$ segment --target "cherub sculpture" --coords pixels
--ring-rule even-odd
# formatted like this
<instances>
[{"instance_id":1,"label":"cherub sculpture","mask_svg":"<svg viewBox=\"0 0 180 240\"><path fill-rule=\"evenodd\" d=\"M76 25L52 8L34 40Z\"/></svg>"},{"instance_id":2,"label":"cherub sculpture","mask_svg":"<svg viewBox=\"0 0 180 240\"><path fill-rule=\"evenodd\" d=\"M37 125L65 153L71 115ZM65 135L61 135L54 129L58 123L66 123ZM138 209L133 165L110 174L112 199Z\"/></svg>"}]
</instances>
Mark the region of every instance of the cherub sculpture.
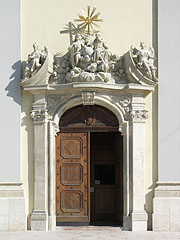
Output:
<instances>
[{"instance_id":1,"label":"cherub sculpture","mask_svg":"<svg viewBox=\"0 0 180 240\"><path fill-rule=\"evenodd\" d=\"M131 50L133 54L133 58L135 62L138 69L142 70L147 76L148 77L156 82L158 81L155 74L157 69L154 65L155 55L153 47L151 47L148 49L147 50L146 45L144 42L140 42L140 45L141 49L139 50L133 46L131 46Z\"/></svg>"}]
</instances>

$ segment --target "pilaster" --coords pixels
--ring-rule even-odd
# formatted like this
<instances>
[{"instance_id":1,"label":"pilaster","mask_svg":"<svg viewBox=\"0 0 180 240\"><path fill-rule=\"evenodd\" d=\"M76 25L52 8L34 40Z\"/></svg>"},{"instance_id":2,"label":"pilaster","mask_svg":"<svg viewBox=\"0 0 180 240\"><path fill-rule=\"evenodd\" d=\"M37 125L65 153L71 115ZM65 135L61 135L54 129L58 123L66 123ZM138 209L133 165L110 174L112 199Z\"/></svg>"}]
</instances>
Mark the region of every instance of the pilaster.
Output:
<instances>
[{"instance_id":1,"label":"pilaster","mask_svg":"<svg viewBox=\"0 0 180 240\"><path fill-rule=\"evenodd\" d=\"M47 114L45 95L43 94L35 94L34 99L33 108L31 112L31 116L33 120L34 128L34 173L35 171L34 178L34 209L32 213L31 220L31 230L48 231L48 141L48 112Z\"/></svg>"},{"instance_id":2,"label":"pilaster","mask_svg":"<svg viewBox=\"0 0 180 240\"><path fill-rule=\"evenodd\" d=\"M140 94L134 94L132 97L131 109L129 113L130 131L130 188L130 200L131 204L130 205L132 209L130 209L131 215L131 231L147 231L147 219L148 219L146 211L144 209L145 200L144 181L145 173L144 175L145 147L145 121L147 117L147 112L145 109L144 96Z\"/></svg>"}]
</instances>

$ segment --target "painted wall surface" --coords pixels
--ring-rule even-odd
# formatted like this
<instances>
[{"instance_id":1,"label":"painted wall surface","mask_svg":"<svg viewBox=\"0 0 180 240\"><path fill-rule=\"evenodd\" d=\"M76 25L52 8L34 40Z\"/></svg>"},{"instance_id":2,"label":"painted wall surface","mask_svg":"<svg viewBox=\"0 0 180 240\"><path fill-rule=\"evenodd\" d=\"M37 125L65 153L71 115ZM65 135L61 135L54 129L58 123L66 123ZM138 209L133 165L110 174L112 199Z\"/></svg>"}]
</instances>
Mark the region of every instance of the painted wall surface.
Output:
<instances>
[{"instance_id":1,"label":"painted wall surface","mask_svg":"<svg viewBox=\"0 0 180 240\"><path fill-rule=\"evenodd\" d=\"M106 42L110 50L114 53L122 55L130 49L131 43L138 47L141 40L145 41L148 47L152 45L156 48L156 18L153 16L156 11L156 4L151 0L112 0L77 0L79 1L69 0L22 0L22 60L27 60L27 55L32 52L32 45L35 41L41 50L45 45L53 54L58 52L65 53L69 45L69 38L68 34L60 34L59 31L64 29L67 23L77 18L77 13L81 13L82 7L86 10L88 5L95 8L101 13L100 18L103 18L103 23L99 23L102 36ZM152 161L157 161L157 131L156 127L157 117L157 94L153 93L146 98L147 108L149 112L149 117L146 124L146 161L145 165L146 177L145 187L146 191L146 209L151 213L152 207L153 186L158 178L155 169L156 163ZM29 115L32 100L31 95L23 92L22 118L23 116L22 141L23 179L25 186L25 192L28 199L30 199L29 206L29 212L32 208L33 196L33 132L33 126Z\"/></svg>"},{"instance_id":2,"label":"painted wall surface","mask_svg":"<svg viewBox=\"0 0 180 240\"><path fill-rule=\"evenodd\" d=\"M180 106L180 78L179 80L180 72L179 62L180 54L180 49L179 45L180 41L180 17L179 13L180 9L180 0L160 0L158 3L159 14L158 19L158 48L159 62L158 60L159 70L159 129L159 138L158 142L159 148L159 181L165 181L163 182L172 181L180 181Z\"/></svg>"},{"instance_id":3,"label":"painted wall surface","mask_svg":"<svg viewBox=\"0 0 180 240\"><path fill-rule=\"evenodd\" d=\"M1 34L0 47L0 51L1 55L0 60L1 71L0 84L0 107L1 109L0 126L0 182L16 182L21 180L20 171L20 146L21 110L21 89L19 84L21 77L21 44L20 29L21 25L20 20L20 0L7 0L5 1L0 1L0 30Z\"/></svg>"}]
</instances>

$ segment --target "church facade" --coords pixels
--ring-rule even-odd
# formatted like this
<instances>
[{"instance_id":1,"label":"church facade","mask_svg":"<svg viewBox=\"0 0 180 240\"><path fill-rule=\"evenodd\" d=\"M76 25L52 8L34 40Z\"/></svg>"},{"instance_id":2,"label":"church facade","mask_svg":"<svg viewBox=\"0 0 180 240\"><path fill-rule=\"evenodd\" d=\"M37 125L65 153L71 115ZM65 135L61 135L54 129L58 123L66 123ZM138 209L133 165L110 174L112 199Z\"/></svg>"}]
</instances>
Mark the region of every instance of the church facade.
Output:
<instances>
[{"instance_id":1,"label":"church facade","mask_svg":"<svg viewBox=\"0 0 180 240\"><path fill-rule=\"evenodd\" d=\"M1 124L1 141L0 196L0 230L11 230L54 231L57 226L73 224L87 225L92 224L117 224L125 230L140 231L180 231L180 177L179 144L179 93L177 54L179 35L177 30L178 26L178 10L180 6L178 0L153 1L149 0L127 1L114 1L114 3L99 1L74 2L70 0L65 3L60 1L30 1L17 0L13 2L7 1L1 4L1 22L4 38L1 45L3 57L1 100L4 111Z\"/></svg>"}]
</instances>

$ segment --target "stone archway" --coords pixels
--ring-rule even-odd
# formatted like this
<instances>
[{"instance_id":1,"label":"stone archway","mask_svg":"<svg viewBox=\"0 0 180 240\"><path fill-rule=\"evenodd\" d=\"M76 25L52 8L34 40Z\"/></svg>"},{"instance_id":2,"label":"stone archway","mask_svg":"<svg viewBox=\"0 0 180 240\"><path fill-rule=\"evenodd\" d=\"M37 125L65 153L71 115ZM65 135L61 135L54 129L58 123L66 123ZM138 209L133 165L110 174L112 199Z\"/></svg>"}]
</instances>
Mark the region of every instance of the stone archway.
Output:
<instances>
[{"instance_id":1,"label":"stone archway","mask_svg":"<svg viewBox=\"0 0 180 240\"><path fill-rule=\"evenodd\" d=\"M123 195L125 196L123 202L123 228L130 230L147 230L147 214L144 209L144 152L144 134L145 120L147 116L147 111L145 110L144 97L144 93L137 93L133 91L125 94L122 91L119 96L110 94L106 90L102 93L93 93L93 99L87 101L83 98L84 92L87 94L88 90L84 91L80 88L73 96L69 95L54 94L54 95L39 94L34 94L34 100L32 114L34 125L34 155L35 159L34 200L34 208L31 219L31 226L32 230L53 230L56 226L56 209L55 204L56 198L55 189L56 185L55 176L55 134L59 131L58 124L60 119L64 112L74 106L82 104L85 105L92 105L96 104L107 108L115 114L119 122L119 131L122 131L123 135Z\"/></svg>"}]
</instances>

